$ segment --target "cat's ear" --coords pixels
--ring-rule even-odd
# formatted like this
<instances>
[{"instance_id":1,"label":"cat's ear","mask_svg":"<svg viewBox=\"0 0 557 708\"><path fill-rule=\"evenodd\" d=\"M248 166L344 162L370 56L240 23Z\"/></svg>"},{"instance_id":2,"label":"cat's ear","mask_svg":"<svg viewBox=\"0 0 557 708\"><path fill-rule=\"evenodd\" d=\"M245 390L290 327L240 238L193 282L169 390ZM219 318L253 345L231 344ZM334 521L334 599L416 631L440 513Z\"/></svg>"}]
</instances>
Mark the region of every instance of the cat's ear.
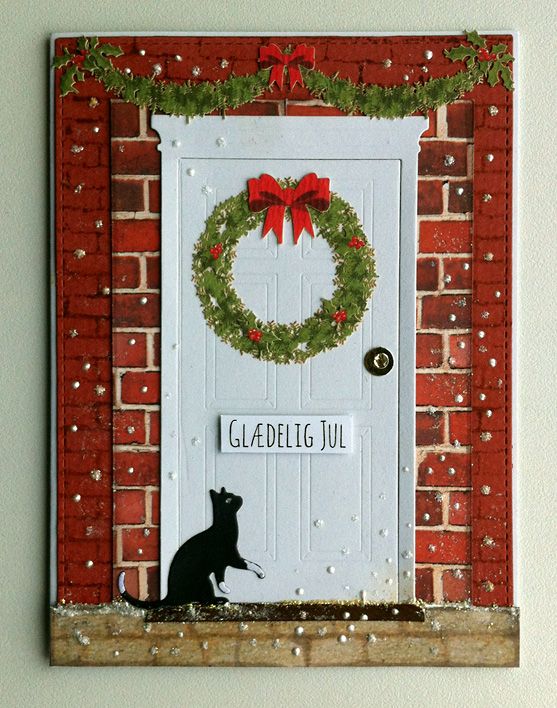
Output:
<instances>
[{"instance_id":1,"label":"cat's ear","mask_svg":"<svg viewBox=\"0 0 557 708\"><path fill-rule=\"evenodd\" d=\"M220 491L221 494L225 494L227 493L225 488L224 485L221 489L221 493Z\"/></svg>"},{"instance_id":2,"label":"cat's ear","mask_svg":"<svg viewBox=\"0 0 557 708\"><path fill-rule=\"evenodd\" d=\"M211 489L210 489L209 493L212 501L213 499L214 501L215 496L217 496L217 492L215 490Z\"/></svg>"}]
</instances>

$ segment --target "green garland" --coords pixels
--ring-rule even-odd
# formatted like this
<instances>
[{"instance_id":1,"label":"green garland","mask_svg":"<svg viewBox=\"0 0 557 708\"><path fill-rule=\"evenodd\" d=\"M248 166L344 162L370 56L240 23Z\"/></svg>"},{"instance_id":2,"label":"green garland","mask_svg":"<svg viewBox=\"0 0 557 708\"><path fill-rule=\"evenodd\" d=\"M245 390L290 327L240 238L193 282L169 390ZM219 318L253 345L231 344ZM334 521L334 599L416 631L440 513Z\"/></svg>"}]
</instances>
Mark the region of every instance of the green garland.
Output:
<instances>
[{"instance_id":1,"label":"green garland","mask_svg":"<svg viewBox=\"0 0 557 708\"><path fill-rule=\"evenodd\" d=\"M242 353L250 354L256 358L283 364L300 363L322 352L339 346L357 329L366 311L376 278L373 250L370 246L355 211L345 200L332 192L329 210L322 212L311 209L311 218L319 236L324 238L332 249L336 268L334 280L335 290L330 299L324 299L319 309L304 321L285 324L263 321L244 305L233 286L233 267L238 243L243 236L262 225L266 214L250 212L247 190L218 204L207 220L205 230L195 245L193 260L193 279L206 321L221 339ZM290 179L278 180L282 188L295 186L296 182Z\"/></svg>"},{"instance_id":2,"label":"green garland","mask_svg":"<svg viewBox=\"0 0 557 708\"><path fill-rule=\"evenodd\" d=\"M449 77L433 78L426 82L385 87L373 84L356 84L336 76L330 77L315 69L301 68L305 85L312 96L347 113L354 113L377 118L401 118L417 112L426 112L455 101L485 80L491 87L501 82L509 91L514 89L509 65L514 60L504 44L493 45L488 51L486 40L473 30L467 33L468 45L460 45L444 52L451 61L465 61L467 69ZM76 85L89 75L102 83L104 87L127 102L163 113L191 117L237 108L254 100L269 90L270 69L264 69L247 76L231 76L224 81L185 82L181 83L157 80L155 76L133 76L114 67L110 58L122 56L122 49L109 44L99 44L97 37L78 39L76 53L72 54L65 48L63 54L53 59L54 68L65 68L61 78L61 96L78 91Z\"/></svg>"}]
</instances>

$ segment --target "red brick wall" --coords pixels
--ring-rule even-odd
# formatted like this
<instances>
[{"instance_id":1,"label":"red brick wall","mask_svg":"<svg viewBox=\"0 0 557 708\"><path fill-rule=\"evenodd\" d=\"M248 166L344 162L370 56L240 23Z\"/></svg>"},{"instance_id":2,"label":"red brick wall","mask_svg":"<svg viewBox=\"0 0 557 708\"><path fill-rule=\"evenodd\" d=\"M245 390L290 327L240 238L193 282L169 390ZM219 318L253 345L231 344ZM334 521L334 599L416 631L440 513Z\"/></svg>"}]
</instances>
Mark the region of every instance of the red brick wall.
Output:
<instances>
[{"instance_id":1,"label":"red brick wall","mask_svg":"<svg viewBox=\"0 0 557 708\"><path fill-rule=\"evenodd\" d=\"M473 156L471 103L461 101L430 115L430 126L421 143L418 186L419 238L417 313L417 396L416 595L427 601L456 601L470 598L470 365L471 229ZM113 290L114 422L114 542L115 574L125 566L131 592L156 598L158 592L159 388L160 275L159 270L159 157L156 134L149 130L147 112L118 101L112 101ZM253 103L244 112L252 114L299 115L336 113L314 101L288 101L281 98Z\"/></svg>"}]
</instances>

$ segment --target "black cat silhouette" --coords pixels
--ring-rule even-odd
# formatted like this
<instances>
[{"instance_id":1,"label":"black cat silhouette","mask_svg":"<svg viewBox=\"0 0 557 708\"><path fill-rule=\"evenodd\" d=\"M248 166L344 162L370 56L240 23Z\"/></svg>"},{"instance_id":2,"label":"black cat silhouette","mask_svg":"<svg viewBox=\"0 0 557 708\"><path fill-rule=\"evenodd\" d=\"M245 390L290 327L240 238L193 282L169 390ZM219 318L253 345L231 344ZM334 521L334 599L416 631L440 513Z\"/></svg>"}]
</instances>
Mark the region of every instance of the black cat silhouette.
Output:
<instances>
[{"instance_id":1,"label":"black cat silhouette","mask_svg":"<svg viewBox=\"0 0 557 708\"><path fill-rule=\"evenodd\" d=\"M168 592L166 598L156 601L145 601L135 598L128 593L125 587L125 571L121 572L118 578L119 591L124 599L133 605L140 608L153 609L164 606L173 606L194 603L214 604L228 602L227 598L216 597L210 577L213 572L219 589L226 594L231 592L225 583L225 571L228 566L253 572L260 578L265 578L265 573L258 564L240 557L237 547L239 529L236 515L243 503L242 497L228 492L223 486L220 493L210 489L213 511L213 521L210 527L185 541L175 554L170 567L168 579Z\"/></svg>"}]
</instances>

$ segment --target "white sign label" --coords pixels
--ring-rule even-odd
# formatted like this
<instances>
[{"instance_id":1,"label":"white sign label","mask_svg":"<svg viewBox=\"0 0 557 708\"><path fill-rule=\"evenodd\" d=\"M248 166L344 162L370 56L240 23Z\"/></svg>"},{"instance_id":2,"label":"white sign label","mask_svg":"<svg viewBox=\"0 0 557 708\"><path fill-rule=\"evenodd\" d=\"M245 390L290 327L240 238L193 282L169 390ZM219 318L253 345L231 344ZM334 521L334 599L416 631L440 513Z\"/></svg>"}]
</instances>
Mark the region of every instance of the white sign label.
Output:
<instances>
[{"instance_id":1,"label":"white sign label","mask_svg":"<svg viewBox=\"0 0 557 708\"><path fill-rule=\"evenodd\" d=\"M352 418L348 416L291 416L283 415L271 416L237 415L221 415L221 451L225 453L271 453L348 454L352 452Z\"/></svg>"}]
</instances>

